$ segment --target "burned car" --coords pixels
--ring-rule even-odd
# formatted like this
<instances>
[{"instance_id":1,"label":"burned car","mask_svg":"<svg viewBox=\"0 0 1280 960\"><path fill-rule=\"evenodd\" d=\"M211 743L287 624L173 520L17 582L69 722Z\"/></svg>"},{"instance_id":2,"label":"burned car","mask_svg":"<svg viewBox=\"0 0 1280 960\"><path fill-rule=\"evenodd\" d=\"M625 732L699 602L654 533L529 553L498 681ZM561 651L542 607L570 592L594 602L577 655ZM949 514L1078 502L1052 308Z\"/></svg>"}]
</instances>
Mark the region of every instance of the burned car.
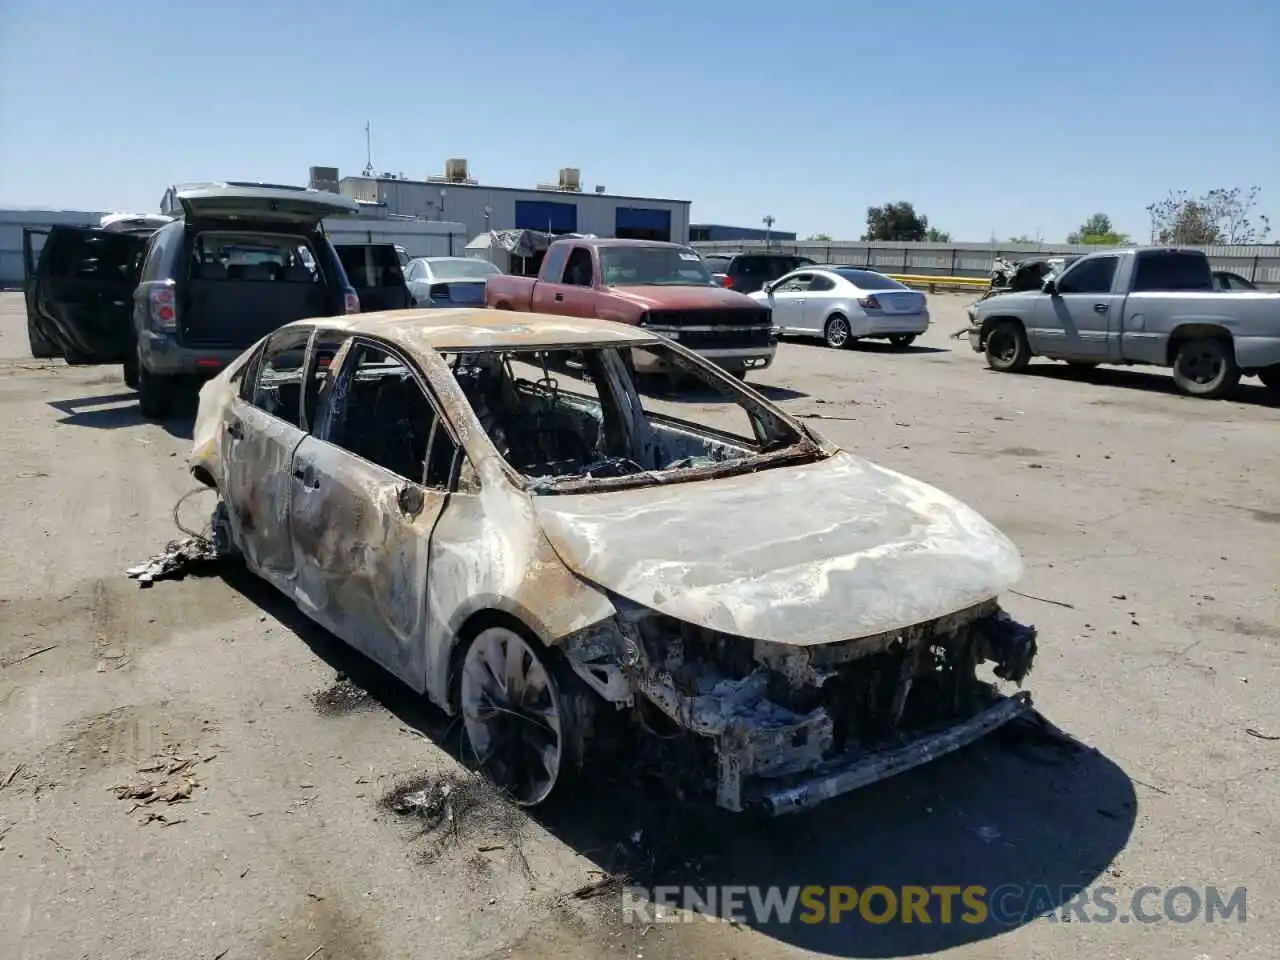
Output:
<instances>
[{"instance_id":1,"label":"burned car","mask_svg":"<svg viewBox=\"0 0 1280 960\"><path fill-rule=\"evenodd\" d=\"M1022 684L1036 652L1035 631L1002 613L996 596L1020 577L1022 560L1013 544L973 510L930 486L842 451L748 387L678 344L633 326L588 319L472 309L433 309L297 321L270 334L202 388L190 465L195 477L219 492L214 538L321 624L449 713L461 716L467 758L524 805L541 804L618 735L639 748L680 743L688 777L728 810L794 811L944 754L1032 709ZM633 380L634 350L679 367L704 391L696 403L644 395Z\"/></svg>"}]
</instances>

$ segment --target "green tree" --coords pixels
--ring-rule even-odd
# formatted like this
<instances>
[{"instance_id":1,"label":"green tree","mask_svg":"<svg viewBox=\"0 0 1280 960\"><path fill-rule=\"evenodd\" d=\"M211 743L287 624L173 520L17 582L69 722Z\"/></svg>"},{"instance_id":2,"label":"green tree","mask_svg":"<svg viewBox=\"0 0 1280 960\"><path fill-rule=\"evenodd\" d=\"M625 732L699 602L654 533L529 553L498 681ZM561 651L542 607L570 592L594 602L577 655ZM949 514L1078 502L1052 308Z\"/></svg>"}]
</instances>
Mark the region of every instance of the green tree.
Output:
<instances>
[{"instance_id":1,"label":"green tree","mask_svg":"<svg viewBox=\"0 0 1280 960\"><path fill-rule=\"evenodd\" d=\"M926 239L929 229L927 217L917 214L910 202L901 201L867 208L866 231L862 240L897 241L918 242Z\"/></svg>"},{"instance_id":2,"label":"green tree","mask_svg":"<svg viewBox=\"0 0 1280 960\"><path fill-rule=\"evenodd\" d=\"M806 241L813 242L828 242L832 241L832 237L828 234L824 233L818 233L808 236Z\"/></svg>"},{"instance_id":3,"label":"green tree","mask_svg":"<svg viewBox=\"0 0 1280 960\"><path fill-rule=\"evenodd\" d=\"M1128 235L1115 231L1110 217L1104 213L1095 213L1082 224L1079 229L1068 235L1067 242L1071 244L1084 244L1112 246L1130 243Z\"/></svg>"},{"instance_id":4,"label":"green tree","mask_svg":"<svg viewBox=\"0 0 1280 960\"><path fill-rule=\"evenodd\" d=\"M948 232L939 230L934 227L929 227L926 232L925 239L930 242L937 242L944 243L952 241L952 235Z\"/></svg>"},{"instance_id":5,"label":"green tree","mask_svg":"<svg viewBox=\"0 0 1280 960\"><path fill-rule=\"evenodd\" d=\"M1037 242L1029 236L1024 234L1021 235L1010 237L1007 242L1015 244L1031 244Z\"/></svg>"},{"instance_id":6,"label":"green tree","mask_svg":"<svg viewBox=\"0 0 1280 960\"><path fill-rule=\"evenodd\" d=\"M1151 239L1154 243L1200 245L1227 244L1252 244L1264 242L1271 232L1268 217L1254 213L1260 188L1254 186L1247 188L1214 189L1199 197L1191 197L1184 191L1171 192L1166 198L1147 207L1151 220Z\"/></svg>"}]
</instances>

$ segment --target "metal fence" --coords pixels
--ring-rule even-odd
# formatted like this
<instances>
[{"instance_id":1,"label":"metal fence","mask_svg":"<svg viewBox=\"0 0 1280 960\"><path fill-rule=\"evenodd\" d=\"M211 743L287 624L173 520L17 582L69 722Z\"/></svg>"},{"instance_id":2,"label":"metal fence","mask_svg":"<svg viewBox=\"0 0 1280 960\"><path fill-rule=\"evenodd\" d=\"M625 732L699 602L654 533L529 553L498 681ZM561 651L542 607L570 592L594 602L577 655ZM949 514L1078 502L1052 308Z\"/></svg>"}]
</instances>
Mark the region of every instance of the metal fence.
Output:
<instances>
[{"instance_id":1,"label":"metal fence","mask_svg":"<svg viewBox=\"0 0 1280 960\"><path fill-rule=\"evenodd\" d=\"M1039 255L1084 254L1098 252L1104 248L1087 245L897 242L869 241L814 241L776 242L710 241L691 244L703 254L720 253L781 252L805 256L822 263L868 267L882 273L919 276L986 277L996 256L1003 255L1013 260ZM1280 286L1280 246L1272 245L1191 247L1203 250L1209 258L1214 270L1233 272L1261 286Z\"/></svg>"}]
</instances>

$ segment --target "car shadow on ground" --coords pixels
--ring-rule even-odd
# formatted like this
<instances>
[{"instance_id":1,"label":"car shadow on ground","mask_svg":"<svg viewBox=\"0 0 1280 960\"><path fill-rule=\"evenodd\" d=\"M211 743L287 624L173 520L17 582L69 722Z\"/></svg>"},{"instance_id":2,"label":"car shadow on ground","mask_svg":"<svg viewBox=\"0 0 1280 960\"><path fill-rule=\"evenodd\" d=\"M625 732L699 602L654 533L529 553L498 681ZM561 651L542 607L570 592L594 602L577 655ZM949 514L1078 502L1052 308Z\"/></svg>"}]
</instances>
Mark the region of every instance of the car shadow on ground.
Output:
<instances>
[{"instance_id":1,"label":"car shadow on ground","mask_svg":"<svg viewBox=\"0 0 1280 960\"><path fill-rule=\"evenodd\" d=\"M182 439L191 439L196 403L194 395L190 398L176 398L170 415L162 420L152 421L143 417L138 406L136 392L126 389L118 392L60 400L48 401L49 405L64 414L56 421L60 424L98 429L114 429L155 422L173 436Z\"/></svg>"},{"instance_id":2,"label":"car shadow on ground","mask_svg":"<svg viewBox=\"0 0 1280 960\"><path fill-rule=\"evenodd\" d=\"M595 863L610 881L598 891L628 922L624 896L643 899L659 887L690 887L705 900L709 887L776 888L782 897L818 885L817 901L829 906L835 895L849 900L876 885L900 897L904 886L926 889L929 922L873 921L884 914L888 901L878 892L868 902L869 921L856 905L834 922L828 911L818 923L803 901L795 900L793 916L750 915L750 893L741 898L749 913L735 916L719 900L702 913L721 916L795 947L841 957L900 957L929 953L993 938L1053 913L1104 875L1133 832L1138 809L1132 781L1112 760L1072 739L1045 735L1032 725L1012 724L961 751L800 814L774 819L719 810L708 800L687 800L660 771L637 772L634 756L621 753L595 760L568 798L528 814L561 841ZM236 567L223 573L228 583L292 630L314 653L411 727L460 760L460 724L309 619L273 588ZM960 890L981 886L985 917L968 910ZM952 895L949 923L941 904ZM645 915L631 915L631 922L646 923ZM932 888L957 887L953 895Z\"/></svg>"},{"instance_id":3,"label":"car shadow on ground","mask_svg":"<svg viewBox=\"0 0 1280 960\"><path fill-rule=\"evenodd\" d=\"M948 348L924 345L916 343L906 347L896 347L887 341L863 339L857 339L846 345L843 349L858 352L909 355L919 355L951 352ZM807 338L787 337L780 342L790 345L802 346L835 351L820 340Z\"/></svg>"},{"instance_id":4,"label":"car shadow on ground","mask_svg":"<svg viewBox=\"0 0 1280 960\"><path fill-rule=\"evenodd\" d=\"M1050 380L1079 381L1152 393L1184 397L1177 389L1171 376L1130 369L1104 366L1092 367L1052 363L1036 363L1027 368L1023 374ZM1280 393L1272 393L1254 378L1243 381L1223 399L1266 407L1280 407Z\"/></svg>"}]
</instances>

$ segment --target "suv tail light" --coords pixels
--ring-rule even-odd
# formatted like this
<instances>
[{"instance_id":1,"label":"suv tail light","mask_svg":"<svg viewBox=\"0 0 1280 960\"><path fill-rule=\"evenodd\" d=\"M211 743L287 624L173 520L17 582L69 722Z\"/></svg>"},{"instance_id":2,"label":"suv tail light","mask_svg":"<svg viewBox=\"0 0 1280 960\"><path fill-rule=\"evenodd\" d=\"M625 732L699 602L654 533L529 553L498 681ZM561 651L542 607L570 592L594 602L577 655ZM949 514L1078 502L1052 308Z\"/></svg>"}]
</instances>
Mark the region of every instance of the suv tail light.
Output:
<instances>
[{"instance_id":1,"label":"suv tail light","mask_svg":"<svg viewBox=\"0 0 1280 960\"><path fill-rule=\"evenodd\" d=\"M857 302L859 306L865 309L872 309L877 310L881 309L881 304L877 298L873 295L859 299Z\"/></svg>"},{"instance_id":2,"label":"suv tail light","mask_svg":"<svg viewBox=\"0 0 1280 960\"><path fill-rule=\"evenodd\" d=\"M358 295L353 292L348 292L344 294L344 312L348 314L361 313L361 304Z\"/></svg>"},{"instance_id":3,"label":"suv tail light","mask_svg":"<svg viewBox=\"0 0 1280 960\"><path fill-rule=\"evenodd\" d=\"M148 295L149 318L151 329L168 332L176 331L177 325L176 303L172 286L161 286L150 291Z\"/></svg>"},{"instance_id":4,"label":"suv tail light","mask_svg":"<svg viewBox=\"0 0 1280 960\"><path fill-rule=\"evenodd\" d=\"M722 286L726 288L733 288L733 282L732 277L725 273L722 280Z\"/></svg>"}]
</instances>

